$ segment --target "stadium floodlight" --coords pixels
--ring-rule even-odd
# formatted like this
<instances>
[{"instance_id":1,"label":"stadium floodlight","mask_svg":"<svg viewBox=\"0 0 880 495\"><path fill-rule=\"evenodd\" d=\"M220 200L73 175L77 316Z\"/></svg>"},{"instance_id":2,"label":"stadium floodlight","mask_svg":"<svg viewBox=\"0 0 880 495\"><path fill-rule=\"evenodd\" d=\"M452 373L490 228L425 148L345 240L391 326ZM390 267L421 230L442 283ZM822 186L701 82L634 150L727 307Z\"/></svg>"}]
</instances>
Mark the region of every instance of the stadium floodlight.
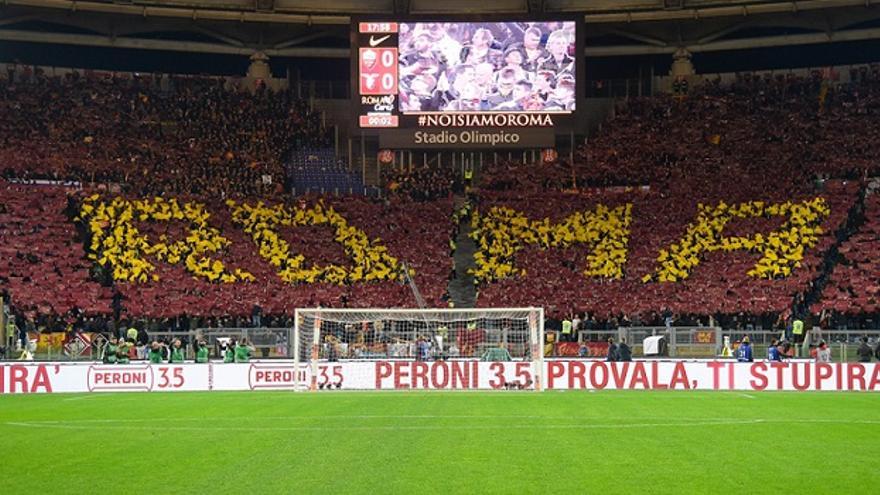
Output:
<instances>
[{"instance_id":1,"label":"stadium floodlight","mask_svg":"<svg viewBox=\"0 0 880 495\"><path fill-rule=\"evenodd\" d=\"M415 388L426 389L498 389L539 391L543 389L544 308L430 309L344 309L314 308L310 309L296 309L293 348L298 390Z\"/></svg>"}]
</instances>

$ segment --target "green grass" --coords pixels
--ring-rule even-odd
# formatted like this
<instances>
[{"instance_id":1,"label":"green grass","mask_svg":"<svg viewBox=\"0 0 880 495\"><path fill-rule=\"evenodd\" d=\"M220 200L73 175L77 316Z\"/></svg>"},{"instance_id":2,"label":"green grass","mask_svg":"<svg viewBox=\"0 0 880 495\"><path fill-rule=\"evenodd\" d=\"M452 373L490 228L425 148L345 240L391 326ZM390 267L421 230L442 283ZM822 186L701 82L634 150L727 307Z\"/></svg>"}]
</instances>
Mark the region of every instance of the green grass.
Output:
<instances>
[{"instance_id":1,"label":"green grass","mask_svg":"<svg viewBox=\"0 0 880 495\"><path fill-rule=\"evenodd\" d=\"M525 493L836 493L876 493L877 462L880 457L880 394L859 393L609 392L486 393L345 393L239 392L0 396L0 481L4 494L95 493Z\"/></svg>"}]
</instances>

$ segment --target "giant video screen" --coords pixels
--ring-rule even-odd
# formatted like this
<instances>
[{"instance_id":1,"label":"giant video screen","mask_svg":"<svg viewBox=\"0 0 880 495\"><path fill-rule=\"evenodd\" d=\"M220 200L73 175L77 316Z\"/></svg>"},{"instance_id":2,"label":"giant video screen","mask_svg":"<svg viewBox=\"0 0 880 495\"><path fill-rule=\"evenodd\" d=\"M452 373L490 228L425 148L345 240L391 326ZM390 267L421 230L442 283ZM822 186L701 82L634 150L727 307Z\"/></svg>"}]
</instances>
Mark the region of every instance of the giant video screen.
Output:
<instances>
[{"instance_id":1,"label":"giant video screen","mask_svg":"<svg viewBox=\"0 0 880 495\"><path fill-rule=\"evenodd\" d=\"M401 23L398 37L399 67L399 94L398 105L401 113L440 112L573 112L576 104L576 48L575 21L565 22L469 22Z\"/></svg>"},{"instance_id":2,"label":"giant video screen","mask_svg":"<svg viewBox=\"0 0 880 495\"><path fill-rule=\"evenodd\" d=\"M520 20L476 18L472 20L455 18L435 21L418 20L395 22L380 20L362 20L352 22L352 91L355 127L361 131L375 129L380 137L393 135L382 130L492 129L521 132L518 136L501 136L508 144L531 145L552 141L553 132L573 125L577 108L582 67L582 42L579 37L578 24L574 19ZM419 144L425 133L411 134L404 141Z\"/></svg>"}]
</instances>

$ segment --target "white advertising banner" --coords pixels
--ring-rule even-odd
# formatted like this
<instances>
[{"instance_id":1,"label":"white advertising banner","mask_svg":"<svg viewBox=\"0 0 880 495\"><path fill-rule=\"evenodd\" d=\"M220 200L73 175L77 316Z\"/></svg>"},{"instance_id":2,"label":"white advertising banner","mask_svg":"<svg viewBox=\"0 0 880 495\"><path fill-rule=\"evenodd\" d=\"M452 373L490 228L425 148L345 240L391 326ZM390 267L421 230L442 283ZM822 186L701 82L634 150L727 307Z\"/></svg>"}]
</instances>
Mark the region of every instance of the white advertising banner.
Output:
<instances>
[{"instance_id":1,"label":"white advertising banner","mask_svg":"<svg viewBox=\"0 0 880 495\"><path fill-rule=\"evenodd\" d=\"M751 391L774 390L807 391L880 391L880 363L816 363L807 361L739 363L728 361L641 361L618 363L590 360L556 360L544 362L544 387L549 390L728 390ZM107 365L92 363L0 363L0 394L83 392L123 392L242 390L293 390L297 381L293 362L280 360L237 364L212 363L204 364L151 364ZM402 360L319 363L315 380L317 388L360 390L488 390L532 388L536 379L530 362L435 361L427 362ZM300 364L298 381L301 387L311 384L311 368L306 364Z\"/></svg>"}]
</instances>

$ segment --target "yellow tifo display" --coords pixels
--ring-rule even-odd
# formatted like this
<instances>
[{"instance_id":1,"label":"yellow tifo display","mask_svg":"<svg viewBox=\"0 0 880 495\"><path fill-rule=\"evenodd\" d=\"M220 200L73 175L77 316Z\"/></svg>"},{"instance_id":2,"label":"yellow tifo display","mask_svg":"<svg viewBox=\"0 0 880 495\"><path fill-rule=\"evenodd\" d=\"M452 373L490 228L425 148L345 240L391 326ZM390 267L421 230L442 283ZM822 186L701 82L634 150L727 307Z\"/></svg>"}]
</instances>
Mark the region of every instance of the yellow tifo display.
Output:
<instances>
[{"instance_id":1,"label":"yellow tifo display","mask_svg":"<svg viewBox=\"0 0 880 495\"><path fill-rule=\"evenodd\" d=\"M310 208L296 208L292 210L280 203L270 207L260 202L255 205L241 204L231 200L226 203L231 208L233 221L242 226L258 246L260 256L278 269L279 276L286 282L301 282L312 283L320 281L338 284L349 282L398 279L403 275L398 259L390 255L387 248L377 240L371 241L363 230L348 224L347 220L332 208L319 202ZM353 263L351 268L335 265L320 266L316 265L306 266L304 256L300 254L291 255L289 243L278 234L280 227L331 225L335 231L335 241L341 244Z\"/></svg>"},{"instance_id":2,"label":"yellow tifo display","mask_svg":"<svg viewBox=\"0 0 880 495\"><path fill-rule=\"evenodd\" d=\"M89 258L111 269L114 280L136 282L160 279L147 255L174 265L184 261L187 270L195 276L222 283L255 280L252 274L240 269L231 269L209 256L229 246L230 241L208 223L211 216L204 204L160 198L129 200L117 197L107 203L94 194L83 202L79 216L90 232ZM230 209L233 221L252 237L260 256L276 268L279 278L290 283L324 282L338 284L378 280L398 280L403 276L402 265L378 239L371 240L363 230L350 225L342 215L320 202L308 207L240 203L230 200L225 203ZM699 205L697 217L679 241L659 252L656 271L641 277L642 282L676 282L686 279L707 253L743 250L760 253L761 257L747 275L768 279L788 277L801 264L806 250L815 246L824 233L821 224L831 211L822 197L798 202L769 203L757 201L735 204ZM524 274L525 270L515 266L515 254L530 244L543 249L571 247L576 244L587 244L590 248L583 275L613 280L624 278L632 216L632 203L611 207L600 204L590 210L574 212L556 224L548 218L532 220L510 207L496 206L473 215L471 236L477 245L472 273L479 282L487 282ZM282 228L324 225L334 228L334 240L341 244L353 266L307 264L304 255L291 253L289 244L280 233ZM732 219L787 216L784 223L775 231L747 236L722 236L725 227ZM186 238L173 241L162 235L153 243L135 227L134 221L183 221L189 226Z\"/></svg>"},{"instance_id":3,"label":"yellow tifo display","mask_svg":"<svg viewBox=\"0 0 880 495\"><path fill-rule=\"evenodd\" d=\"M592 251L587 257L587 266L583 275L613 279L622 279L627 258L627 248L629 237L629 227L632 217L632 203L610 208L600 204L591 211L581 211L573 213L557 224L548 219L530 220L522 213L507 207L492 207L487 212L475 214L472 220L473 231L471 235L477 245L475 256L476 269L472 272L479 281L491 281L524 273L524 270L515 267L513 257L528 244L536 244L542 249L562 247L566 248L578 243L590 244Z\"/></svg>"},{"instance_id":4,"label":"yellow tifo display","mask_svg":"<svg viewBox=\"0 0 880 495\"><path fill-rule=\"evenodd\" d=\"M699 205L697 219L688 228L683 238L666 250L661 250L657 259L660 265L655 274L644 276L643 281L675 282L687 278L705 253L720 251L728 252L740 250L746 250L763 254L761 258L747 274L752 277L769 279L789 276L795 268L799 268L805 250L815 246L823 232L820 225L831 212L823 197L807 201L770 204L760 201L755 201L731 205L722 202L717 205ZM779 229L768 234L757 233L752 236L721 237L726 224L733 219L755 218L766 216L787 216L788 218Z\"/></svg>"},{"instance_id":5,"label":"yellow tifo display","mask_svg":"<svg viewBox=\"0 0 880 495\"><path fill-rule=\"evenodd\" d=\"M118 197L109 202L102 201L97 194L86 198L81 207L79 219L86 224L91 235L88 257L101 265L110 267L114 280L132 282L159 281L159 276L154 273L156 267L145 256L153 256L156 260L176 264L184 262L187 270L195 276L223 283L254 280L253 275L240 269L230 270L221 261L210 258L210 254L218 252L230 244L229 240L208 224L210 214L202 203L186 202L181 206L176 199L153 198L133 201ZM164 234L159 236L158 242L151 242L134 224L134 220L159 222L182 221L189 225L185 239L171 240Z\"/></svg>"},{"instance_id":6,"label":"yellow tifo display","mask_svg":"<svg viewBox=\"0 0 880 495\"><path fill-rule=\"evenodd\" d=\"M118 197L108 202L93 194L81 206L79 218L86 225L91 236L88 257L99 264L110 267L114 280L140 283L159 280L154 265L146 256L172 264L183 262L190 273L213 282L229 283L254 280L253 275L240 269L230 270L221 261L208 257L230 245L230 241L208 223L210 215L203 203L187 202L182 205L175 199L156 198L134 201ZM258 247L260 256L277 268L279 277L288 283L305 283L324 282L342 284L349 282L379 280L396 280L402 276L401 265L378 240L370 240L362 230L349 224L338 212L320 202L309 208L290 208L281 204L270 207L260 202L253 206L229 200L225 203L231 210L233 221L250 234ZM353 262L353 267L305 265L305 256L291 254L289 244L280 236L280 227L329 225L334 228L336 242L340 243ZM182 221L189 225L186 237L173 242L164 235L159 236L158 242L151 242L135 225L135 221L148 222Z\"/></svg>"},{"instance_id":7,"label":"yellow tifo display","mask_svg":"<svg viewBox=\"0 0 880 495\"><path fill-rule=\"evenodd\" d=\"M806 250L815 246L824 232L820 225L831 211L822 197L799 202L770 203L754 201L731 205L721 202L716 205L699 205L697 218L687 229L682 239L659 252L657 269L641 278L642 282L677 282L687 278L705 254L718 251L728 252L745 250L762 254L748 275L753 277L770 279L787 277L800 265ZM573 213L560 222L554 223L548 218L532 221L522 213L507 207L492 207L488 211L475 213L472 223L474 230L471 235L477 245L475 256L476 268L472 272L478 281L485 282L525 274L524 270L514 265L515 254L528 245L536 245L541 249L566 248L578 243L588 244L592 249L586 260L585 276L619 280L624 276L632 216L632 204L610 208L600 204L592 210ZM775 231L747 236L721 236L725 227L732 219L758 218L784 215L788 219Z\"/></svg>"}]
</instances>

